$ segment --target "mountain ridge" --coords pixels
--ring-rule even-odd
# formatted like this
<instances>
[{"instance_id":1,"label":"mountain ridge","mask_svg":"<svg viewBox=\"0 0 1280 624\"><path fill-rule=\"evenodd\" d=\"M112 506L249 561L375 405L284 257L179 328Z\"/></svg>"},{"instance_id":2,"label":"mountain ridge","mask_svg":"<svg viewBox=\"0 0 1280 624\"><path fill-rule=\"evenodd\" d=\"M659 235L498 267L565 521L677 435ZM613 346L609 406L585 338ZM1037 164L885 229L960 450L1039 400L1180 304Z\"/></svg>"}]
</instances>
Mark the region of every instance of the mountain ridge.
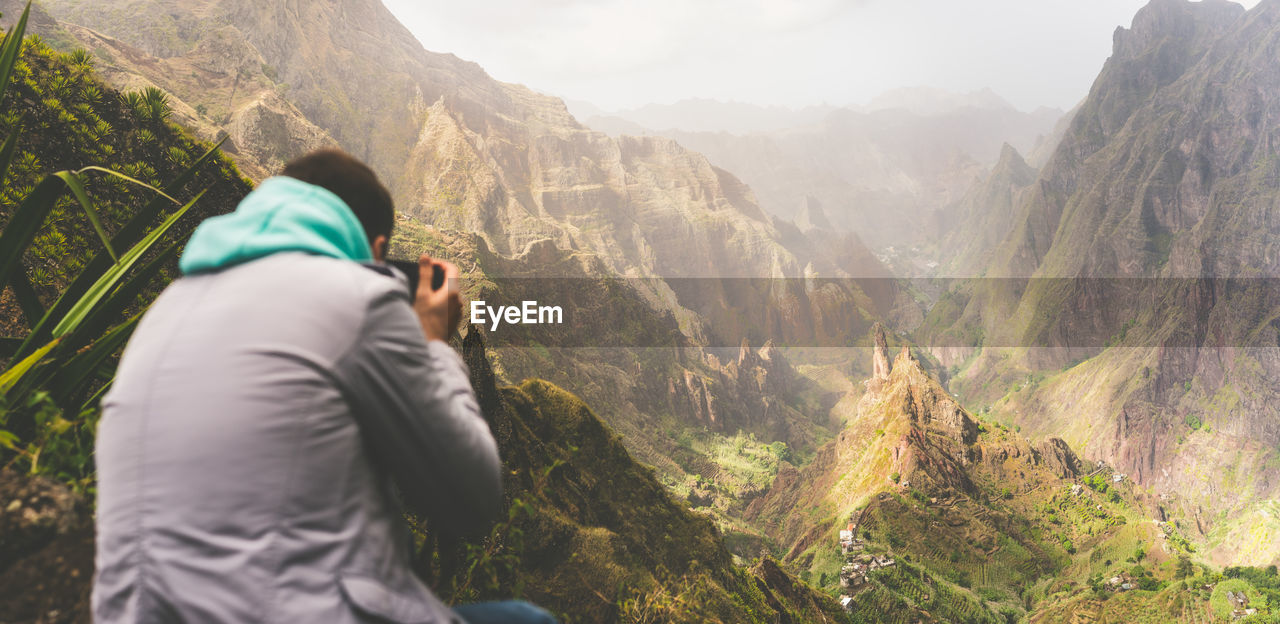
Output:
<instances>
[{"instance_id":1,"label":"mountain ridge","mask_svg":"<svg viewBox=\"0 0 1280 624\"><path fill-rule=\"evenodd\" d=\"M961 285L954 295L964 307L936 311L922 340L940 344L932 328L942 326L963 345L1019 345L1014 348L989 348L967 359L950 359L960 370L951 385L975 406L990 406L1015 415L1009 420L1038 435L1061 435L1084 454L1107 461L1164 497L1197 525L1197 535L1218 563L1271 564L1280 554L1271 536L1280 535L1280 525L1258 505L1277 495L1280 432L1275 425L1274 380L1280 372L1268 349L1276 342L1271 320L1280 301L1239 279L1268 279L1280 272L1272 233L1280 229L1271 211L1280 174L1273 161L1271 136L1278 123L1271 95L1280 78L1265 55L1280 39L1280 6L1266 1L1248 12L1233 3L1155 0L1137 13L1132 28L1116 31L1115 49L1056 150L1035 181L1019 193L1011 228L984 269L987 277L1033 277L1022 292L996 288L980 279ZM1115 292L1100 295L1098 284Z\"/></svg>"}]
</instances>

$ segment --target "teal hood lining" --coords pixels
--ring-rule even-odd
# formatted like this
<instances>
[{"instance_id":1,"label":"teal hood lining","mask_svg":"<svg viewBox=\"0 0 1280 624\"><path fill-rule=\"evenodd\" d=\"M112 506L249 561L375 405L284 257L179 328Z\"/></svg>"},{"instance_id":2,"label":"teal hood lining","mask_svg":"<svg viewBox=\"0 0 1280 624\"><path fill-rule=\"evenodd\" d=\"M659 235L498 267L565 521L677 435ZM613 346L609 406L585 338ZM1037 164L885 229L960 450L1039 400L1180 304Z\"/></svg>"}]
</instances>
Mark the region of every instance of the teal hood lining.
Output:
<instances>
[{"instance_id":1,"label":"teal hood lining","mask_svg":"<svg viewBox=\"0 0 1280 624\"><path fill-rule=\"evenodd\" d=\"M278 176L266 180L242 200L234 212L207 219L198 226L184 249L179 266L184 275L219 270L281 252L300 252L360 262L372 262L372 252L363 227L351 209L336 195L324 188L288 177Z\"/></svg>"}]
</instances>

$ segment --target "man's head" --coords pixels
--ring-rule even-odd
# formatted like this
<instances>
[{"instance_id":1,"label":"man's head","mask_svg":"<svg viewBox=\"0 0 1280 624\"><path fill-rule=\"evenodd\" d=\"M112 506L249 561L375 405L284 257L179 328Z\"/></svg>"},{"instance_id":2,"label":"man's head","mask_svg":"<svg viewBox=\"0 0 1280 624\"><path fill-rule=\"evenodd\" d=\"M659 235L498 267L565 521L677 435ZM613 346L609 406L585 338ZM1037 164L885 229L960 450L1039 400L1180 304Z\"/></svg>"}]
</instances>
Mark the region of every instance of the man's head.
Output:
<instances>
[{"instance_id":1,"label":"man's head","mask_svg":"<svg viewBox=\"0 0 1280 624\"><path fill-rule=\"evenodd\" d=\"M325 188L336 195L348 205L362 225L376 261L384 261L394 221L394 205L388 190L381 184L376 175L367 165L338 149L327 148L315 151L294 160L285 165L282 175Z\"/></svg>"}]
</instances>

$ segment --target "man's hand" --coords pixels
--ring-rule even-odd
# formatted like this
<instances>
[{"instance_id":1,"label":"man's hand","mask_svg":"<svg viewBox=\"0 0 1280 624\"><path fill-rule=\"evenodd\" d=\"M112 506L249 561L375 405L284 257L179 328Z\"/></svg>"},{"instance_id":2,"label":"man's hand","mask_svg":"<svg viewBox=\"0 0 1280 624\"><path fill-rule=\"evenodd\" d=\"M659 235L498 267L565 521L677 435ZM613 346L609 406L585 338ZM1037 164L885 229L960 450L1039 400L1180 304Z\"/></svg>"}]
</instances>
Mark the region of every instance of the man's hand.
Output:
<instances>
[{"instance_id":1,"label":"man's hand","mask_svg":"<svg viewBox=\"0 0 1280 624\"><path fill-rule=\"evenodd\" d=\"M414 304L414 308L427 339L447 341L460 322L462 308L459 290L459 271L455 265L447 261L433 260L427 253L419 257L419 285ZM437 290L432 290L434 270L438 266L443 270L444 284Z\"/></svg>"}]
</instances>

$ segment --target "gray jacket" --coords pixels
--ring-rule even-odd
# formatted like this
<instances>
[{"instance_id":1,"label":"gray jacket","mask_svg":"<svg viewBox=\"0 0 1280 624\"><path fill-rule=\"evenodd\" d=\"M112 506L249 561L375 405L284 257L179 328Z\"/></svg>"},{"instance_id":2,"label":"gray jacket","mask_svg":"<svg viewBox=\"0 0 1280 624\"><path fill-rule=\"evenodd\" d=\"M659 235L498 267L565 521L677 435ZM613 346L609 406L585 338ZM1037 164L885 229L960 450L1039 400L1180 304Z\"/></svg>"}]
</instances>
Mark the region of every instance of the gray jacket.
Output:
<instances>
[{"instance_id":1,"label":"gray jacket","mask_svg":"<svg viewBox=\"0 0 1280 624\"><path fill-rule=\"evenodd\" d=\"M424 511L443 530L461 535L484 529L501 508L500 464L494 439L481 417L461 358L444 343L425 341L402 280L383 275L352 261L287 252L175 281L147 312L122 358L114 386L105 399L97 441L98 505L97 574L91 603L98 622L449 622L457 619L410 571L410 539L389 481L394 481L409 507Z\"/></svg>"}]
</instances>

